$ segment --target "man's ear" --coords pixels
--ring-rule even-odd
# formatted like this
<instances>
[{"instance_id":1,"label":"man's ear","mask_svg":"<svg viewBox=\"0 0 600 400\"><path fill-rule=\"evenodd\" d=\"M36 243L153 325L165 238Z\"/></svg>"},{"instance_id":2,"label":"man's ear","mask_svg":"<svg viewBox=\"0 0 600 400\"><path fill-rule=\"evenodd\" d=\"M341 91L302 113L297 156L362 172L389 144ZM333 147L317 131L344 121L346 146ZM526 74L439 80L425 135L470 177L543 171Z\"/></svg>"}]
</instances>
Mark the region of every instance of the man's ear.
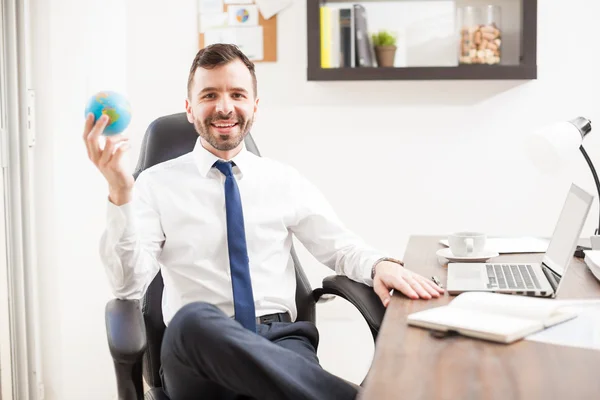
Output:
<instances>
[{"instance_id":1,"label":"man's ear","mask_svg":"<svg viewBox=\"0 0 600 400\"><path fill-rule=\"evenodd\" d=\"M256 113L258 108L259 100L261 100L257 97L255 101L254 108L254 113Z\"/></svg>"},{"instance_id":2,"label":"man's ear","mask_svg":"<svg viewBox=\"0 0 600 400\"><path fill-rule=\"evenodd\" d=\"M193 112L191 104L189 100L189 99L186 98L185 103L186 114L187 116L188 122L193 123L194 123Z\"/></svg>"}]
</instances>

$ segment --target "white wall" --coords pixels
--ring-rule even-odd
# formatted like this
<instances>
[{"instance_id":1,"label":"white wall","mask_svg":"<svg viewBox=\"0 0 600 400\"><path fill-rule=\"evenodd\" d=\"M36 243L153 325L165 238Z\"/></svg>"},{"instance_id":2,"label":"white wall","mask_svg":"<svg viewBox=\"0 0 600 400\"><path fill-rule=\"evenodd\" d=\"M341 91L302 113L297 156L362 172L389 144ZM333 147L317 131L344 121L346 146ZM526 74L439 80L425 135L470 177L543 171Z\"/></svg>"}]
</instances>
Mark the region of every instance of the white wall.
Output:
<instances>
[{"instance_id":1,"label":"white wall","mask_svg":"<svg viewBox=\"0 0 600 400\"><path fill-rule=\"evenodd\" d=\"M253 134L263 154L289 162L310 178L325 193L348 226L384 250L401 257L410 234L441 234L460 229L482 229L491 234L522 234L549 235L571 180L593 192L593 182L583 158L579 158L557 178L540 177L520 154L519 140L528 130L550 122L582 115L600 121L598 62L599 52L592 25L600 7L590 0L563 2L539 1L538 80L529 82L306 82L306 1L298 0L278 18L278 63L257 64L261 105ZM179 0L176 6L157 0L121 1L34 0L34 76L38 102L37 191L38 239L44 369L47 399L109 399L115 395L114 377L104 329L104 306L110 296L96 247L104 225L106 185L87 159L81 138L84 102L92 91L104 87L126 91L135 112L129 132L133 142L132 165L137 157L137 148L147 124L158 116L183 110L187 72L196 51L195 0ZM330 272L298 249L314 285ZM590 135L585 145L594 160L600 160L599 135ZM585 230L591 234L599 213L594 206ZM359 318L348 310L340 318Z\"/></svg>"}]
</instances>

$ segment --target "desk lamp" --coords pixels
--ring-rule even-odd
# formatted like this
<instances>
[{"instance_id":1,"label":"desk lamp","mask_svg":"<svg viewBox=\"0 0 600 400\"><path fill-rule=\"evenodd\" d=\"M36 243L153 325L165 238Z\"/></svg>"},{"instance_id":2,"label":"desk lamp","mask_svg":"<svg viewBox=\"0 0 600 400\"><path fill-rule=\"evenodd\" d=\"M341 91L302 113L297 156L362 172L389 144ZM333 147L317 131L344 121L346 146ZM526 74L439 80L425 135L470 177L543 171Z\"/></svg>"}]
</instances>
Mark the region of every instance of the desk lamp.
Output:
<instances>
[{"instance_id":1,"label":"desk lamp","mask_svg":"<svg viewBox=\"0 0 600 400\"><path fill-rule=\"evenodd\" d=\"M578 117L571 120L552 125L529 136L526 145L528 148L529 154L533 161L542 171L553 172L559 169L563 160L569 159L578 147L586 161L590 169L594 179L598 193L598 201L600 201L600 182L593 164L582 144L583 139L591 132L591 121L583 117ZM590 237L593 250L600 249L600 219L594 234ZM586 255L582 251L588 248L578 246L574 256L582 258Z\"/></svg>"}]
</instances>

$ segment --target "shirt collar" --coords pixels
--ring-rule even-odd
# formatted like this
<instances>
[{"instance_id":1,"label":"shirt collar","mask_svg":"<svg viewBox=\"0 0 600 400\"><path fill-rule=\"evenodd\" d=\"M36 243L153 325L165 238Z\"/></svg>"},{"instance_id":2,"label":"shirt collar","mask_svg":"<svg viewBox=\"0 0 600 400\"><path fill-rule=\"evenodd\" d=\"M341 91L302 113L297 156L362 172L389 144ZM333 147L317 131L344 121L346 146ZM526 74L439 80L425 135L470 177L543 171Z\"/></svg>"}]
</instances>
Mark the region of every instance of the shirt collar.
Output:
<instances>
[{"instance_id":1,"label":"shirt collar","mask_svg":"<svg viewBox=\"0 0 600 400\"><path fill-rule=\"evenodd\" d=\"M215 162L220 159L202 146L200 137L198 137L193 151L195 160L200 173L204 178L208 177ZM233 161L235 165L234 168L234 174L239 175L237 178L243 177L243 172L247 170L249 158L247 150L244 143L240 152L229 161ZM235 166L237 166L239 174L236 174L236 170Z\"/></svg>"}]
</instances>

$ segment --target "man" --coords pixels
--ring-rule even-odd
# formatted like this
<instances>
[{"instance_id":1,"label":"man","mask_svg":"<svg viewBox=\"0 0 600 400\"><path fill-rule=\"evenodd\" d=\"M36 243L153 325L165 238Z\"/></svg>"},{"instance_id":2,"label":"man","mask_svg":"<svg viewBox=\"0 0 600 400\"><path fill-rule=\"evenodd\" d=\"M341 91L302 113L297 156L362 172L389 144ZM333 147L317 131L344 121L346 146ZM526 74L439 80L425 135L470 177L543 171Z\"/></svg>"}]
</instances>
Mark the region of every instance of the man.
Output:
<instances>
[{"instance_id":1,"label":"man","mask_svg":"<svg viewBox=\"0 0 600 400\"><path fill-rule=\"evenodd\" d=\"M205 398L304 399L354 399L357 393L355 387L322 369L317 358L318 332L314 324L296 320L294 268L288 262L293 233L319 261L339 273L372 286L386 307L393 288L414 299L438 297L443 291L431 281L404 268L402 264L369 247L343 226L319 191L291 167L265 157L258 157L244 149L243 140L252 127L259 100L254 66L238 48L232 45L217 44L198 51L190 70L185 106L189 122L194 125L199 137L193 152L144 170L135 181L122 165L122 158L128 147L125 137L108 137L102 150L97 141L107 123L103 116L95 123L91 114L86 120L84 135L89 157L108 181L109 191L107 228L101 240L101 254L113 292L118 298L140 298L160 268L164 280L163 313L167 327L162 346L161 360L164 389L172 400ZM263 316L272 314L280 321L263 323Z\"/></svg>"}]
</instances>

